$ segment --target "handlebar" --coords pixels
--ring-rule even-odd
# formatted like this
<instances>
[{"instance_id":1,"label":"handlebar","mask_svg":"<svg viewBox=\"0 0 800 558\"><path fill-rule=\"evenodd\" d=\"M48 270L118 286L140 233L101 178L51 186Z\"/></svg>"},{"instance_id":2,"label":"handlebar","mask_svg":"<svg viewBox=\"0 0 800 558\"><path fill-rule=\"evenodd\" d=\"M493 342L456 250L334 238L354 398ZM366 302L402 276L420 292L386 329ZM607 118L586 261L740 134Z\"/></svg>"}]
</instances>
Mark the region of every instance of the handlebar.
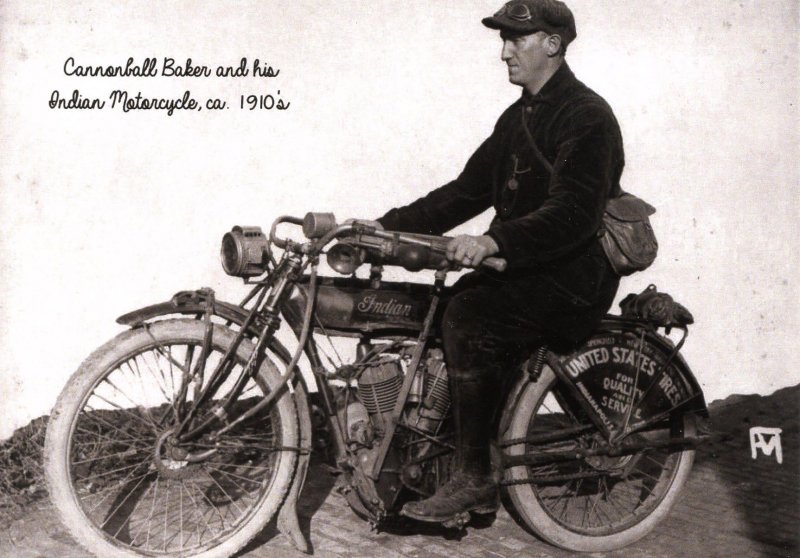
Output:
<instances>
[{"instance_id":1,"label":"handlebar","mask_svg":"<svg viewBox=\"0 0 800 558\"><path fill-rule=\"evenodd\" d=\"M286 223L302 226L306 237L314 242L297 248L306 253L319 252L334 238L348 236L355 236L355 245L379 250L384 253L387 244L395 247L408 246L422 246L441 256L446 254L447 244L451 241L452 237L385 231L366 223L355 221L346 224L338 225L332 213L308 213L303 219L289 216L281 216L273 222L270 232L270 242L282 249L292 246L291 241L277 237L276 231L279 224ZM507 260L497 257L487 257L482 260L479 267L486 267L503 273L507 267ZM475 266L466 266L462 264L454 264L459 267L477 268Z\"/></svg>"},{"instance_id":2,"label":"handlebar","mask_svg":"<svg viewBox=\"0 0 800 558\"><path fill-rule=\"evenodd\" d=\"M278 224L287 223L298 225L303 225L303 219L285 215L277 218L271 225L269 239L271 243L280 248L284 249L288 246L289 242L287 239L280 238L276 235Z\"/></svg>"},{"instance_id":3,"label":"handlebar","mask_svg":"<svg viewBox=\"0 0 800 558\"><path fill-rule=\"evenodd\" d=\"M370 235L389 240L395 240L401 243L423 246L441 254L446 254L448 244L453 237L439 236L435 236L392 232L375 229ZM481 261L480 266L490 268L498 272L504 272L507 267L507 260L497 257L487 257ZM475 267L473 266L463 266L466 267Z\"/></svg>"}]
</instances>

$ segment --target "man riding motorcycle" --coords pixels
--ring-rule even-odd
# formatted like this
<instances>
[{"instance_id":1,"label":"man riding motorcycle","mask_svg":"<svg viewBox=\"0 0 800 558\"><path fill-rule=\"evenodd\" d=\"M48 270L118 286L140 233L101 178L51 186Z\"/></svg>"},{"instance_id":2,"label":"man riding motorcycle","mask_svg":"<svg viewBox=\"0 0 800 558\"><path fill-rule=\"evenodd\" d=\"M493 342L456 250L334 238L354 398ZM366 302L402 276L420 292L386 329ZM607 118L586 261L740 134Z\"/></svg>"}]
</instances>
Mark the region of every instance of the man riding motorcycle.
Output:
<instances>
[{"instance_id":1,"label":"man riding motorcycle","mask_svg":"<svg viewBox=\"0 0 800 558\"><path fill-rule=\"evenodd\" d=\"M507 272L477 271L460 278L443 316L442 335L450 381L456 439L453 473L449 481L428 499L406 504L401 513L420 521L445 522L464 512L491 513L498 508L497 483L492 474L489 447L501 376L516 367L537 345L578 342L594 329L610 307L620 281L606 259L597 235L608 198L618 196L624 160L621 132L611 109L602 98L577 80L564 59L567 47L576 37L575 18L565 3L554 0L512 0L482 23L501 32L503 62L507 63L510 82L523 88L522 96L502 113L491 136L473 154L458 178L408 205L390 210L377 221L386 230L440 235L493 206L497 214L484 235L459 235L448 244L448 258L456 263L477 266L484 258L495 255L508 260Z\"/></svg>"}]
</instances>

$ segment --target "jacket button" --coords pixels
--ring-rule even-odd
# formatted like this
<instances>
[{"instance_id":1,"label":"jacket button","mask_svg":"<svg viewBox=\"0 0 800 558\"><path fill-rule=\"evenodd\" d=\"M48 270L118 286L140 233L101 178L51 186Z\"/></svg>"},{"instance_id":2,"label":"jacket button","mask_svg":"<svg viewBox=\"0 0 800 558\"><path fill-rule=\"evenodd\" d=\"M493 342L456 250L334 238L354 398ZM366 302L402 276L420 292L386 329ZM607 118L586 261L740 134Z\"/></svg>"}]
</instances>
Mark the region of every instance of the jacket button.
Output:
<instances>
[{"instance_id":1,"label":"jacket button","mask_svg":"<svg viewBox=\"0 0 800 558\"><path fill-rule=\"evenodd\" d=\"M532 113L534 107L528 106L525 108L525 112L529 114Z\"/></svg>"}]
</instances>

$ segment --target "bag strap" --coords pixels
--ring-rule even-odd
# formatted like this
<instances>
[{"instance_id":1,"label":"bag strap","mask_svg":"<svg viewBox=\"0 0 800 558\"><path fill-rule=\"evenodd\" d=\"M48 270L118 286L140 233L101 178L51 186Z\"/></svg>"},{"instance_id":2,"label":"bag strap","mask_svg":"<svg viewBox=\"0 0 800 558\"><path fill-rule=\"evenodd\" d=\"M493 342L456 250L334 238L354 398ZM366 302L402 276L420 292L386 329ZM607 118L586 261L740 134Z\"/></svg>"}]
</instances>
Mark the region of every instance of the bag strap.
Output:
<instances>
[{"instance_id":1,"label":"bag strap","mask_svg":"<svg viewBox=\"0 0 800 558\"><path fill-rule=\"evenodd\" d=\"M539 149L527 125L526 112L525 108L523 105L521 114L522 118L522 126L530 146L534 154L541 164L545 167L548 172L552 175L554 171L554 166L545 157Z\"/></svg>"},{"instance_id":2,"label":"bag strap","mask_svg":"<svg viewBox=\"0 0 800 558\"><path fill-rule=\"evenodd\" d=\"M546 158L539 149L527 125L526 112L524 105L522 108L521 115L522 126L528 141L530 147L536 157L549 173L552 175L554 171L554 166ZM604 222L601 221L601 224L595 234L598 238L604 236L606 232ZM608 204L612 198L609 198L605 203Z\"/></svg>"},{"instance_id":3,"label":"bag strap","mask_svg":"<svg viewBox=\"0 0 800 558\"><path fill-rule=\"evenodd\" d=\"M531 149L536 157L549 173L552 175L554 171L554 165L548 161L539 149L527 125L526 112L525 107L522 107L521 117L522 126ZM641 200L650 210L650 213L654 213L656 210ZM611 203L611 200L618 199L618 198L609 197L606 203Z\"/></svg>"}]
</instances>

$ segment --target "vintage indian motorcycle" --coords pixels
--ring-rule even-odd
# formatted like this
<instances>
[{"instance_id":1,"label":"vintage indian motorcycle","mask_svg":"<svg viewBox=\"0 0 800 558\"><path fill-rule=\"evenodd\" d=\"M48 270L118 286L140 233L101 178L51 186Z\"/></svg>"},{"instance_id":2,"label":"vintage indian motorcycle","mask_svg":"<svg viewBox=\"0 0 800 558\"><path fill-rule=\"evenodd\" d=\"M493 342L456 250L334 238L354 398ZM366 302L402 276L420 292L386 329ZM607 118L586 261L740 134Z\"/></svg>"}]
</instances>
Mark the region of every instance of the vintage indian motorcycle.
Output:
<instances>
[{"instance_id":1,"label":"vintage indian motorcycle","mask_svg":"<svg viewBox=\"0 0 800 558\"><path fill-rule=\"evenodd\" d=\"M343 493L353 510L377 528L396 517L404 502L429 496L447 479L453 441L447 371L435 318L449 293L444 278L453 268L443 254L448 238L386 232L359 221L339 225L331 214L310 213L304 218L277 218L268 237L257 227L235 227L222 238L223 269L253 286L239 306L216 299L210 288L178 293L168 302L142 308L117 319L130 328L95 351L71 378L52 411L45 444L45 470L52 501L74 538L98 556L231 556L257 535L277 513L279 527L301 551L309 548L298 526L296 503L305 479L312 448L312 416L307 385L299 368L307 363L318 390ZM644 536L669 512L689 474L697 444L705 439L696 428L707 412L701 388L679 352L692 319L686 310L653 287L624 301L622 316L609 316L580 347L557 351L543 347L507 378L492 458L498 479L519 522L551 544L576 551L600 551L622 547ZM386 282L382 277L383 266L436 270L433 284ZM353 362L334 364L328 356L336 337L348 338L355 347ZM284 322L298 342L292 353L275 336ZM318 277L318 263L324 253L331 268L348 277ZM306 238L294 242L276 233L300 225ZM465 513L448 523L461 529L471 518ZM369 279L356 278L356 269L371 263ZM682 330L679 344L659 331ZM502 271L505 262L491 257L484 263Z\"/></svg>"}]
</instances>

